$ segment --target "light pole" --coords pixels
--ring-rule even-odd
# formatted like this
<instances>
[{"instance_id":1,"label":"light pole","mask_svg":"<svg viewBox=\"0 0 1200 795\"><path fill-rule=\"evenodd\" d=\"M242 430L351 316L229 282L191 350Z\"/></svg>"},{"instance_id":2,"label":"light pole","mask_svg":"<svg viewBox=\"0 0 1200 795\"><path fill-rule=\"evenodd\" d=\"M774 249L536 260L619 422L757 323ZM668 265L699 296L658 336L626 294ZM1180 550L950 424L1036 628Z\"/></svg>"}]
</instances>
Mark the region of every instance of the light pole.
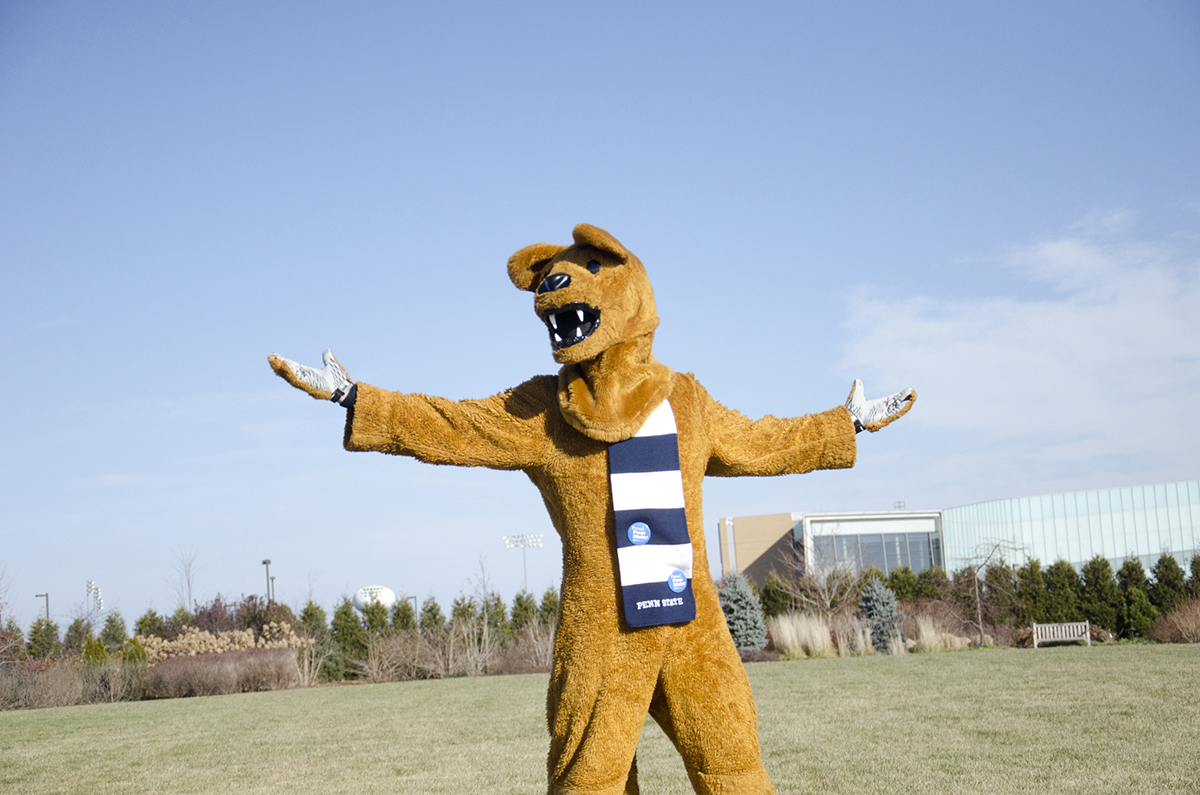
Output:
<instances>
[{"instance_id":1,"label":"light pole","mask_svg":"<svg viewBox=\"0 0 1200 795\"><path fill-rule=\"evenodd\" d=\"M507 548L522 548L524 575L524 591L528 594L527 575L527 567L526 554L525 550L530 547L542 547L543 534L523 534L519 535L503 536Z\"/></svg>"},{"instance_id":2,"label":"light pole","mask_svg":"<svg viewBox=\"0 0 1200 795\"><path fill-rule=\"evenodd\" d=\"M89 619L94 623L96 619L103 610L103 602L100 587L96 585L94 581L87 581L86 585L87 601L91 603L91 607L89 610Z\"/></svg>"},{"instance_id":3,"label":"light pole","mask_svg":"<svg viewBox=\"0 0 1200 795\"><path fill-rule=\"evenodd\" d=\"M50 619L49 607L48 598L49 594L47 593L35 595L35 598L45 598L45 602L46 622L49 623Z\"/></svg>"},{"instance_id":4,"label":"light pole","mask_svg":"<svg viewBox=\"0 0 1200 795\"><path fill-rule=\"evenodd\" d=\"M274 597L275 587L275 576L270 576L270 601L273 601Z\"/></svg>"},{"instance_id":5,"label":"light pole","mask_svg":"<svg viewBox=\"0 0 1200 795\"><path fill-rule=\"evenodd\" d=\"M268 606L271 604L271 578L269 572L270 559L264 559L262 563L266 568L266 594Z\"/></svg>"}]
</instances>

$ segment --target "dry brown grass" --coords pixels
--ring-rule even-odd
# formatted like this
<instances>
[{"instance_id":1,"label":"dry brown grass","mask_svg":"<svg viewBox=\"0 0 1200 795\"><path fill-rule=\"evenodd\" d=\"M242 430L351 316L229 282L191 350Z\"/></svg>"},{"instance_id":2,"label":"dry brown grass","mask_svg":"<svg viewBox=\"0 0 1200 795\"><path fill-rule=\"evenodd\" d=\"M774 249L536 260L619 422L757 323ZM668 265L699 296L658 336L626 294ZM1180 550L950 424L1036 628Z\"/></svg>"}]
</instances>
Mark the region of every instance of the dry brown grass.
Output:
<instances>
[{"instance_id":1,"label":"dry brown grass","mask_svg":"<svg viewBox=\"0 0 1200 795\"><path fill-rule=\"evenodd\" d=\"M1200 599L1191 599L1184 602L1166 615L1160 618L1154 623L1152 632L1154 639L1168 643L1200 643Z\"/></svg>"},{"instance_id":2,"label":"dry brown grass","mask_svg":"<svg viewBox=\"0 0 1200 795\"><path fill-rule=\"evenodd\" d=\"M146 696L150 698L173 698L285 689L297 686L299 682L299 672L295 651L287 649L249 649L241 651L173 657L147 670L144 682Z\"/></svg>"}]
</instances>

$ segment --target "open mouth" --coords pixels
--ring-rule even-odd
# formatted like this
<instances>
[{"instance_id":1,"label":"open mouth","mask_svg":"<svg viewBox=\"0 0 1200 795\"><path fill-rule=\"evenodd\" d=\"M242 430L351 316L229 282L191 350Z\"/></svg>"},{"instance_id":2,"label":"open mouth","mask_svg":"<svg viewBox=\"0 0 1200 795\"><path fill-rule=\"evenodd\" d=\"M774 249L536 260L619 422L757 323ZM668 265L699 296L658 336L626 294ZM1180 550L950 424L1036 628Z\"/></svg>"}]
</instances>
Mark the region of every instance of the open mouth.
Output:
<instances>
[{"instance_id":1,"label":"open mouth","mask_svg":"<svg viewBox=\"0 0 1200 795\"><path fill-rule=\"evenodd\" d=\"M582 341L594 333L600 323L600 310L583 303L572 303L565 306L551 310L544 315L543 319L549 330L553 348L557 350L569 347Z\"/></svg>"}]
</instances>

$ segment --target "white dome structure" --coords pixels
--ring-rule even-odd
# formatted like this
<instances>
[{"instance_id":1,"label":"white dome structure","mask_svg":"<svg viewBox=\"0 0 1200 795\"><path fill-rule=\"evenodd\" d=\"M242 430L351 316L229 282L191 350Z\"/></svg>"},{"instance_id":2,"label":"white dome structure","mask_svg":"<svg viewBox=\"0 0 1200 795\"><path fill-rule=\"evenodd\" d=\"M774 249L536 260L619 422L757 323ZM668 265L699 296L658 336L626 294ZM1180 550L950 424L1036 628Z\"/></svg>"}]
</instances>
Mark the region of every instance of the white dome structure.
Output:
<instances>
[{"instance_id":1,"label":"white dome structure","mask_svg":"<svg viewBox=\"0 0 1200 795\"><path fill-rule=\"evenodd\" d=\"M377 585L370 585L358 589L353 598L354 607L361 612L367 605L373 602L378 602L389 610L396 601L396 595L389 587Z\"/></svg>"}]
</instances>

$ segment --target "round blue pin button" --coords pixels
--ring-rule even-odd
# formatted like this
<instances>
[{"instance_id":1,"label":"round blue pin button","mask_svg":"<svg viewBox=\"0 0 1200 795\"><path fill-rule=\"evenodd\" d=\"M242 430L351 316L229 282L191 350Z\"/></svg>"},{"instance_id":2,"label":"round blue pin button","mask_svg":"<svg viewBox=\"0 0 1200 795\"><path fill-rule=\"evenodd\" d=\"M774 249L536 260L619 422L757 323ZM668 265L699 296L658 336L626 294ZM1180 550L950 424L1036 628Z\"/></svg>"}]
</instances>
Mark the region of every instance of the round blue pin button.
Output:
<instances>
[{"instance_id":1,"label":"round blue pin button","mask_svg":"<svg viewBox=\"0 0 1200 795\"><path fill-rule=\"evenodd\" d=\"M651 531L648 525L642 522L635 522L627 529L627 536L630 542L635 545L644 545L651 539Z\"/></svg>"},{"instance_id":2,"label":"round blue pin button","mask_svg":"<svg viewBox=\"0 0 1200 795\"><path fill-rule=\"evenodd\" d=\"M678 593L682 592L687 586L687 578L679 569L672 572L667 581L668 586L673 592Z\"/></svg>"}]
</instances>

